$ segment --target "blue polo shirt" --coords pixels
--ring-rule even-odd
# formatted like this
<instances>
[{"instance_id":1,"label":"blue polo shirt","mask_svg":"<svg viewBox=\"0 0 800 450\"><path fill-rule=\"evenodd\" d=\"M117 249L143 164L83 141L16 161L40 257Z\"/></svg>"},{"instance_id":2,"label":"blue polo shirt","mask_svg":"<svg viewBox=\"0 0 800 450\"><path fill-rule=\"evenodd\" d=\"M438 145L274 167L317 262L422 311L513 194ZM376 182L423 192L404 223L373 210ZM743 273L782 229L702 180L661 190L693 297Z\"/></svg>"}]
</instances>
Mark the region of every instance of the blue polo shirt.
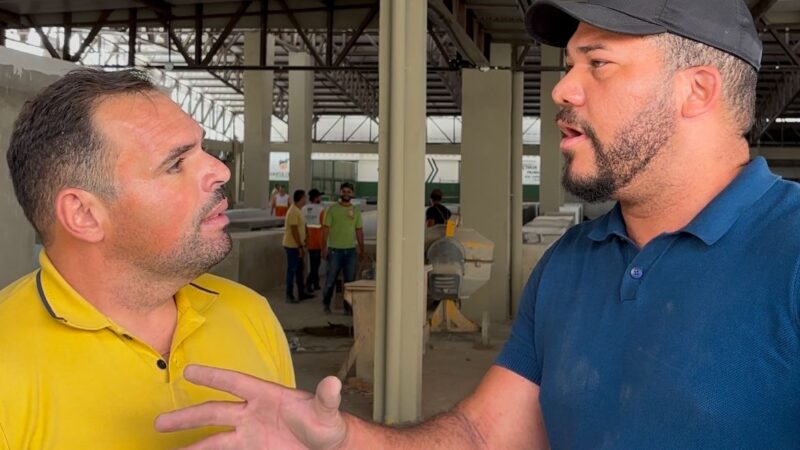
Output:
<instances>
[{"instance_id":1,"label":"blue polo shirt","mask_svg":"<svg viewBox=\"0 0 800 450\"><path fill-rule=\"evenodd\" d=\"M774 176L760 157L745 167L736 179L689 224L678 232L659 235L640 250L628 237L619 206L601 218L572 228L545 254L528 281L512 333L496 363L540 385L540 401L550 444L555 449L613 448L636 449L671 448L800 448L800 322L798 292L798 269L800 261L800 186Z\"/></svg>"}]
</instances>

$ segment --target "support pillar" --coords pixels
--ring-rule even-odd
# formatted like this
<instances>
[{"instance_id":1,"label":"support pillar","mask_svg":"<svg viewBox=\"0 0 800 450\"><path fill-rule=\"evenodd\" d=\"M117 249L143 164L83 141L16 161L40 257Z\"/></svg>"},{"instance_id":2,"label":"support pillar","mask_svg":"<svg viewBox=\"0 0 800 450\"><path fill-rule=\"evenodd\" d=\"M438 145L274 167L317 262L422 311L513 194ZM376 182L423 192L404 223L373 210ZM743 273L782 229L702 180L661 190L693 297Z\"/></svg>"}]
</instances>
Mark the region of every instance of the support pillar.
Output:
<instances>
[{"instance_id":1,"label":"support pillar","mask_svg":"<svg viewBox=\"0 0 800 450\"><path fill-rule=\"evenodd\" d=\"M474 229L495 243L494 258L490 280L462 303L462 312L473 321L480 322L483 312L488 311L493 320L504 320L509 316L510 302L510 245L511 211L510 195L511 190L512 114L512 70L492 70L484 73L478 69L464 69L462 76L462 137L461 150L462 158L460 179L461 189L461 218L464 226ZM491 48L491 65L511 67L512 50L509 44L493 44Z\"/></svg>"},{"instance_id":2,"label":"support pillar","mask_svg":"<svg viewBox=\"0 0 800 450\"><path fill-rule=\"evenodd\" d=\"M541 76L541 113L540 117L541 135L540 147L541 163L540 202L540 214L558 212L560 207L564 202L564 191L561 181L564 163L560 148L561 133L555 122L555 118L560 108L552 101L551 93L561 78L561 73L552 71L546 72L542 71ZM558 66L562 65L563 50L541 44L542 66Z\"/></svg>"},{"instance_id":3,"label":"support pillar","mask_svg":"<svg viewBox=\"0 0 800 450\"><path fill-rule=\"evenodd\" d=\"M244 71L244 100L245 104L244 121L244 153L243 157L244 187L244 202L247 207L254 208L268 208L269 182L269 160L271 125L273 106L273 87L274 75L272 71ZM245 65L258 65L260 60L261 44L259 31L245 33ZM267 65L274 64L274 54L275 40L274 35L268 34L266 43L267 59Z\"/></svg>"},{"instance_id":4,"label":"support pillar","mask_svg":"<svg viewBox=\"0 0 800 450\"><path fill-rule=\"evenodd\" d=\"M377 250L377 267L374 420L390 424L415 421L421 419L423 317L425 309L424 274L424 200L426 129L426 56L427 2L423 0L394 1L380 0L379 91L380 95L379 182Z\"/></svg>"},{"instance_id":5,"label":"support pillar","mask_svg":"<svg viewBox=\"0 0 800 450\"><path fill-rule=\"evenodd\" d=\"M239 204L242 200L242 189L243 155L243 145L235 140L233 143L233 154L234 158L233 167L233 171L231 178L235 186L231 190L233 197L233 204Z\"/></svg>"},{"instance_id":6,"label":"support pillar","mask_svg":"<svg viewBox=\"0 0 800 450\"><path fill-rule=\"evenodd\" d=\"M522 125L524 96L524 72L516 71L512 75L511 156L511 164L510 177L511 185L510 208L511 212L510 239L511 307L510 316L515 317L526 280L522 264L522 249L523 239L522 235L523 215L523 186L522 179L523 165L522 161L523 151L523 129Z\"/></svg>"},{"instance_id":7,"label":"support pillar","mask_svg":"<svg viewBox=\"0 0 800 450\"><path fill-rule=\"evenodd\" d=\"M311 186L311 166L313 114L313 95L314 71L289 71L289 99L288 136L290 159L289 194L298 189L309 190ZM289 52L289 65L304 66L313 66L313 60L310 54L303 52Z\"/></svg>"}]
</instances>

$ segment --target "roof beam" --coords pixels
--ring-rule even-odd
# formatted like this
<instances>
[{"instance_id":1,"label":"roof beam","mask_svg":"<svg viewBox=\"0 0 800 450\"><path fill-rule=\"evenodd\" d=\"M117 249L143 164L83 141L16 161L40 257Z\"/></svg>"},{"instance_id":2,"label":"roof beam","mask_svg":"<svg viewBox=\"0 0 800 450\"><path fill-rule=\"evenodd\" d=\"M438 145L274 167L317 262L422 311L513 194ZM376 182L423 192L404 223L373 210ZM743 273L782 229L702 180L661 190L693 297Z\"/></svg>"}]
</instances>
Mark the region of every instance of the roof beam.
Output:
<instances>
[{"instance_id":1,"label":"roof beam","mask_svg":"<svg viewBox=\"0 0 800 450\"><path fill-rule=\"evenodd\" d=\"M22 24L22 20L21 16L15 13L1 9L0 10L0 21L10 24L21 26Z\"/></svg>"},{"instance_id":2,"label":"roof beam","mask_svg":"<svg viewBox=\"0 0 800 450\"><path fill-rule=\"evenodd\" d=\"M203 16L203 3L199 3L195 5L195 15L196 13L195 22L195 63L200 64L202 60L203 38L202 40L203 34L204 25Z\"/></svg>"},{"instance_id":3,"label":"roof beam","mask_svg":"<svg viewBox=\"0 0 800 450\"><path fill-rule=\"evenodd\" d=\"M85 50L89 47L103 27L106 21L112 12L112 10L105 10L102 11L98 20L92 28L87 36L75 54L71 56L71 61L75 62L79 61Z\"/></svg>"},{"instance_id":4,"label":"roof beam","mask_svg":"<svg viewBox=\"0 0 800 450\"><path fill-rule=\"evenodd\" d=\"M155 11L158 15L166 17L168 19L172 17L172 5L162 0L136 0L140 3Z\"/></svg>"},{"instance_id":5,"label":"roof beam","mask_svg":"<svg viewBox=\"0 0 800 450\"><path fill-rule=\"evenodd\" d=\"M129 37L128 42L128 67L135 67L136 44L137 38L137 20L138 10L135 8L129 8L129 14L128 33Z\"/></svg>"},{"instance_id":6,"label":"roof beam","mask_svg":"<svg viewBox=\"0 0 800 450\"><path fill-rule=\"evenodd\" d=\"M460 0L452 0L452 4L455 11L451 11L447 6L443 0L428 0L428 6L438 15L451 38L452 42L457 46L459 50L470 62L476 66L489 66L489 61L478 43L482 40L480 37L481 32L479 24L473 26L472 35L467 32L466 15L461 13L460 9L467 10Z\"/></svg>"},{"instance_id":7,"label":"roof beam","mask_svg":"<svg viewBox=\"0 0 800 450\"><path fill-rule=\"evenodd\" d=\"M786 42L778 35L776 31L768 27L768 25L764 19L760 19L760 24L764 26L767 31L783 50L784 52L790 59L795 66L800 66L800 56L789 46L790 44Z\"/></svg>"},{"instance_id":8,"label":"roof beam","mask_svg":"<svg viewBox=\"0 0 800 450\"><path fill-rule=\"evenodd\" d=\"M63 17L64 27L63 25L64 38L62 50L61 55L64 60L71 60L70 49L70 44L72 32L72 13L70 12L63 13Z\"/></svg>"},{"instance_id":9,"label":"roof beam","mask_svg":"<svg viewBox=\"0 0 800 450\"><path fill-rule=\"evenodd\" d=\"M783 78L775 88L771 90L767 97L760 104L757 113L756 121L751 132L751 142L756 142L785 110L788 105L800 94L800 71L790 71L785 73Z\"/></svg>"},{"instance_id":10,"label":"roof beam","mask_svg":"<svg viewBox=\"0 0 800 450\"><path fill-rule=\"evenodd\" d=\"M312 70L321 70L324 77L341 91L343 95L366 114L371 117L376 117L378 113L378 89L363 74L351 72L331 71L340 67L326 67L314 44L302 28L294 14L289 10L286 0L278 0L279 4L298 33L306 48L312 56L317 66L308 68ZM296 71L297 67L288 66ZM277 38L276 42L283 44ZM343 59L347 58L346 53Z\"/></svg>"},{"instance_id":11,"label":"roof beam","mask_svg":"<svg viewBox=\"0 0 800 450\"><path fill-rule=\"evenodd\" d=\"M334 19L333 0L324 0L325 5L327 9L326 14L326 46L325 51L326 61L326 65L330 66L333 65L333 37Z\"/></svg>"},{"instance_id":12,"label":"roof beam","mask_svg":"<svg viewBox=\"0 0 800 450\"><path fill-rule=\"evenodd\" d=\"M27 20L32 24L35 30L40 37L45 48L52 57L57 59L61 59L61 55L57 51L50 41L47 35L43 31L42 29L31 16L27 16Z\"/></svg>"},{"instance_id":13,"label":"roof beam","mask_svg":"<svg viewBox=\"0 0 800 450\"><path fill-rule=\"evenodd\" d=\"M750 136L752 142L757 141L764 133L787 108L800 94L800 71L795 70L791 71L785 71L782 77L774 88L770 90L766 97L760 103L756 113L756 120ZM773 30L769 28L765 20L762 17L759 21L760 25L766 27L768 31L773 38L778 43L795 66L800 66L800 56Z\"/></svg>"},{"instance_id":14,"label":"roof beam","mask_svg":"<svg viewBox=\"0 0 800 450\"><path fill-rule=\"evenodd\" d=\"M293 11L291 11L286 2L286 0L277 0L282 10L286 13L289 20L303 41L307 49L314 59L316 64L323 67L325 65L322 59L318 53L315 45L310 40L308 36L302 28Z\"/></svg>"},{"instance_id":15,"label":"roof beam","mask_svg":"<svg viewBox=\"0 0 800 450\"><path fill-rule=\"evenodd\" d=\"M235 14L231 17L223 30L203 60L201 64L206 65L210 63L215 55L223 45L225 40L230 34L233 29L247 9L251 3L251 0L248 0L241 3Z\"/></svg>"},{"instance_id":16,"label":"roof beam","mask_svg":"<svg viewBox=\"0 0 800 450\"><path fill-rule=\"evenodd\" d=\"M339 54L332 66L338 66L343 62L358 39L363 33L366 28L376 16L379 10L379 3L376 3L368 12L353 35L350 38L343 49Z\"/></svg>"},{"instance_id":17,"label":"roof beam","mask_svg":"<svg viewBox=\"0 0 800 450\"><path fill-rule=\"evenodd\" d=\"M777 0L759 0L754 6L749 9L751 13L755 22L758 23L758 20L770 10L777 2Z\"/></svg>"},{"instance_id":18,"label":"roof beam","mask_svg":"<svg viewBox=\"0 0 800 450\"><path fill-rule=\"evenodd\" d=\"M428 20L428 32L430 39L428 46L427 56L428 66L441 67L445 67L450 65L450 57L446 49L437 35L432 23ZM461 76L460 72L446 71L439 71L437 74L447 90L456 106L460 110L461 102ZM430 42L432 42L438 50L438 54L434 49L430 48Z\"/></svg>"}]
</instances>

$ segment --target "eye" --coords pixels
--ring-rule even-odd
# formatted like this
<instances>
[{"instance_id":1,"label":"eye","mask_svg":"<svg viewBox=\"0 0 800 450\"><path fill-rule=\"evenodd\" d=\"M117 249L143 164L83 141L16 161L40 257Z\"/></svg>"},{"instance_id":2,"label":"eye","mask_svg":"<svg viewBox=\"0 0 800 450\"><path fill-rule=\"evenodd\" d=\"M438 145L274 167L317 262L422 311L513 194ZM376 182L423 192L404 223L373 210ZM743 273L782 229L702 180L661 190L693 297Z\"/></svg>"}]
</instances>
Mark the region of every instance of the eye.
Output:
<instances>
[{"instance_id":1,"label":"eye","mask_svg":"<svg viewBox=\"0 0 800 450\"><path fill-rule=\"evenodd\" d=\"M174 164L167 169L167 173L171 174L180 172L180 171L182 167L182 163L184 162L184 158L179 158Z\"/></svg>"},{"instance_id":2,"label":"eye","mask_svg":"<svg viewBox=\"0 0 800 450\"><path fill-rule=\"evenodd\" d=\"M606 65L607 63L607 61L593 59L590 63L593 68L600 68Z\"/></svg>"}]
</instances>

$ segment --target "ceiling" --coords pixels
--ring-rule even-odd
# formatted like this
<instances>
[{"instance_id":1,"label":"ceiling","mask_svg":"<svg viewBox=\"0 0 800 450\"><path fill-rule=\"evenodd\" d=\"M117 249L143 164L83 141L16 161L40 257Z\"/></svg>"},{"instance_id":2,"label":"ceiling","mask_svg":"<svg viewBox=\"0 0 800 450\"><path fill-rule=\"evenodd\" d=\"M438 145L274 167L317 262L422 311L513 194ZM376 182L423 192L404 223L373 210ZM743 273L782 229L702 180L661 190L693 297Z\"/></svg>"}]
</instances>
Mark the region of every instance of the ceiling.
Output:
<instances>
[{"instance_id":1,"label":"ceiling","mask_svg":"<svg viewBox=\"0 0 800 450\"><path fill-rule=\"evenodd\" d=\"M163 49L148 55L149 65L158 66L170 61L177 67L187 69L181 75L223 102L233 111L242 112L243 71L236 67L244 64L244 32L266 29L277 36L274 66L288 65L288 52L313 48L318 60L314 63L327 69L315 71L314 108L316 114L377 114L378 17L376 0L60 0L0 0L0 19L8 29L70 25L74 31L86 34L100 23L104 33L127 34L130 24L135 24L138 42L149 41ZM525 33L521 15L531 0L428 0L429 17L427 106L429 115L460 115L460 67L491 65L491 44L512 44L516 53L511 67L525 72L525 115L539 115L539 78L541 62L539 48ZM763 143L800 142L800 123L776 122L776 118L800 118L800 0L747 0L748 5L758 18L758 27L764 44L763 69L759 75L758 96L759 122L756 126ZM289 73L278 69L275 73L276 112L285 115ZM216 55L205 62L214 70L205 70L196 60L190 69L180 53L192 57L213 54L216 46ZM197 30L201 30L200 55L195 55ZM117 50L124 53L128 50L123 46Z\"/></svg>"}]
</instances>

